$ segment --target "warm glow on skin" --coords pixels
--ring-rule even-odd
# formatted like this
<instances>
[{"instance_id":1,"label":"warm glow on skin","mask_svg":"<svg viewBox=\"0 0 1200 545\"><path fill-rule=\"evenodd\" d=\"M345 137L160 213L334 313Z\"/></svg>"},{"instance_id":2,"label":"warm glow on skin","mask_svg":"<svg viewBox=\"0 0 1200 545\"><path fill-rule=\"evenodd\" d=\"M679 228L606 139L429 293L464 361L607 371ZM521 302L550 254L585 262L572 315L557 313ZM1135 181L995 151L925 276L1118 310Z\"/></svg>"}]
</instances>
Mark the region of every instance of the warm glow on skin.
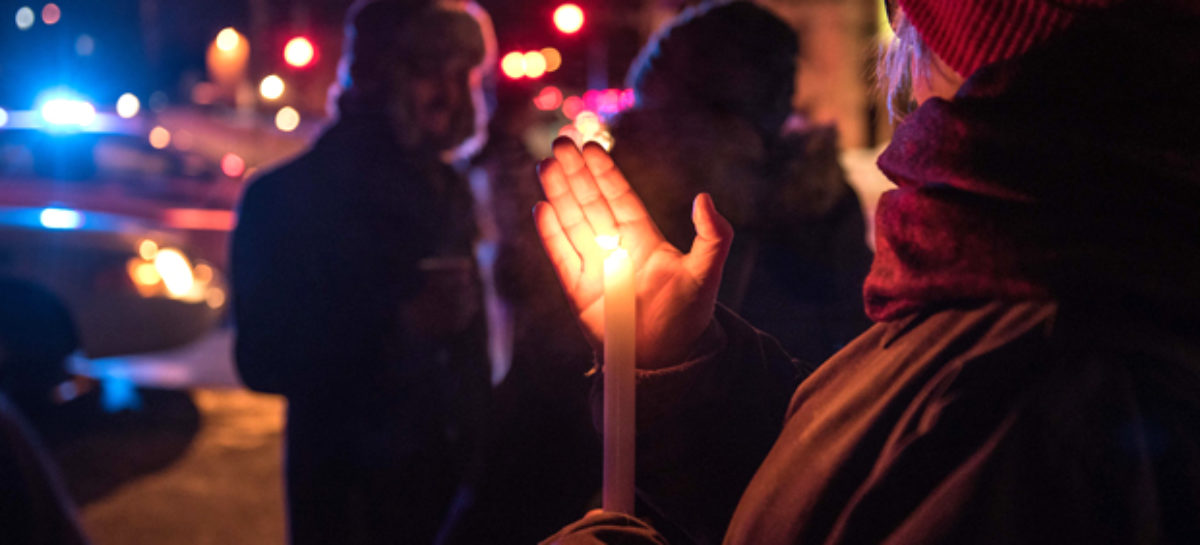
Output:
<instances>
[{"instance_id":1,"label":"warm glow on skin","mask_svg":"<svg viewBox=\"0 0 1200 545\"><path fill-rule=\"evenodd\" d=\"M619 235L597 235L595 238L597 245L604 250L614 251L619 249L620 238Z\"/></svg>"}]
</instances>

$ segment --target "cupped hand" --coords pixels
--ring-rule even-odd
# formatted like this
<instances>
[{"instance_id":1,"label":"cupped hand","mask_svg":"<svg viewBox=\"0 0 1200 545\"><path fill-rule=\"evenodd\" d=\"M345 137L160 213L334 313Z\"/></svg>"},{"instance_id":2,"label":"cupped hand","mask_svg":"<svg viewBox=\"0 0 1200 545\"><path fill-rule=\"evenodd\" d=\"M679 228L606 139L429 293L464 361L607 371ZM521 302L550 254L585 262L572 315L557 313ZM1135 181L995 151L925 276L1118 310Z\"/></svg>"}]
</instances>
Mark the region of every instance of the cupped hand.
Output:
<instances>
[{"instance_id":1,"label":"cupped hand","mask_svg":"<svg viewBox=\"0 0 1200 545\"><path fill-rule=\"evenodd\" d=\"M608 253L597 244L596 236L620 235L620 246L628 252L636 269L637 315L637 356L639 368L656 368L680 362L711 321L723 267L733 236L731 225L716 211L710 195L698 194L693 204L693 222L697 233L689 253L684 254L667 241L647 213L645 207L603 148L591 142L580 151L569 138L559 138L553 145L553 157L542 162L538 170L548 202L540 202L534 209L540 235L567 295L593 344L598 346L603 338L603 262Z\"/></svg>"}]
</instances>

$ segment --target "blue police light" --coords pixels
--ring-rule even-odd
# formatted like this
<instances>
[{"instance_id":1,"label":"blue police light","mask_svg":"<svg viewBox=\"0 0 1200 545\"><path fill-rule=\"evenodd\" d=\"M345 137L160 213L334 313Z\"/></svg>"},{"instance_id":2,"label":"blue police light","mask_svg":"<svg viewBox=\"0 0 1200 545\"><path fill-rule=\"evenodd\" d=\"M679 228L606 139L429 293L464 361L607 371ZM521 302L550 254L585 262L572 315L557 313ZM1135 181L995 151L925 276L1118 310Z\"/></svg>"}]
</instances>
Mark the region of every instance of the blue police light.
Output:
<instances>
[{"instance_id":1,"label":"blue police light","mask_svg":"<svg viewBox=\"0 0 1200 545\"><path fill-rule=\"evenodd\" d=\"M85 127L93 123L96 118L96 112L94 106L88 102L83 100L64 98L56 98L45 101L41 108L41 115L46 122L52 125L63 127L71 126L80 127Z\"/></svg>"},{"instance_id":2,"label":"blue police light","mask_svg":"<svg viewBox=\"0 0 1200 545\"><path fill-rule=\"evenodd\" d=\"M39 219L42 226L49 229L78 229L83 223L83 216L79 211L62 208L44 208L39 215Z\"/></svg>"}]
</instances>

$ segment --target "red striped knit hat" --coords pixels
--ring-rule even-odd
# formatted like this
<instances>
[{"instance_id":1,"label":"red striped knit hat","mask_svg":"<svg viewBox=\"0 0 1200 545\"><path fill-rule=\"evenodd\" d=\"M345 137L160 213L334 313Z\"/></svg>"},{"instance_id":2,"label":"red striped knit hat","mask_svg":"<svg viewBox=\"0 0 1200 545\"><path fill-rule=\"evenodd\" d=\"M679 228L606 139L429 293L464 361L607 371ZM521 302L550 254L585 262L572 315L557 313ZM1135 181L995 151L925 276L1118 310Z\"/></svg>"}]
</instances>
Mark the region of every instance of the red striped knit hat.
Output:
<instances>
[{"instance_id":1,"label":"red striped knit hat","mask_svg":"<svg viewBox=\"0 0 1200 545\"><path fill-rule=\"evenodd\" d=\"M906 16L931 50L960 75L968 76L981 66L1018 56L1037 46L1070 26L1086 13L1113 7L1123 0L897 0Z\"/></svg>"}]
</instances>

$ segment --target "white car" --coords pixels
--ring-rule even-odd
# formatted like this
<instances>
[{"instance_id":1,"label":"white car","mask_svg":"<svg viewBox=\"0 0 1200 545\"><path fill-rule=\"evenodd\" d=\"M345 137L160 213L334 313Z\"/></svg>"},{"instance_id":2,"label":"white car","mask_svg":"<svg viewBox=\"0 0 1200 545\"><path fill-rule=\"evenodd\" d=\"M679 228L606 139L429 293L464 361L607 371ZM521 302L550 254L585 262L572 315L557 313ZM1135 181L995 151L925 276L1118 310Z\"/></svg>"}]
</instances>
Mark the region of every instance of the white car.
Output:
<instances>
[{"instance_id":1,"label":"white car","mask_svg":"<svg viewBox=\"0 0 1200 545\"><path fill-rule=\"evenodd\" d=\"M61 360L76 349L89 358L138 353L176 347L202 337L222 320L227 302L227 287L219 264L224 262L223 248L204 250L203 240L224 239L232 223L232 203L206 200L207 191L222 181L218 170L200 158L151 146L144 136L122 132L53 130L9 127L0 130L0 388L41 397L65 376Z\"/></svg>"}]
</instances>

